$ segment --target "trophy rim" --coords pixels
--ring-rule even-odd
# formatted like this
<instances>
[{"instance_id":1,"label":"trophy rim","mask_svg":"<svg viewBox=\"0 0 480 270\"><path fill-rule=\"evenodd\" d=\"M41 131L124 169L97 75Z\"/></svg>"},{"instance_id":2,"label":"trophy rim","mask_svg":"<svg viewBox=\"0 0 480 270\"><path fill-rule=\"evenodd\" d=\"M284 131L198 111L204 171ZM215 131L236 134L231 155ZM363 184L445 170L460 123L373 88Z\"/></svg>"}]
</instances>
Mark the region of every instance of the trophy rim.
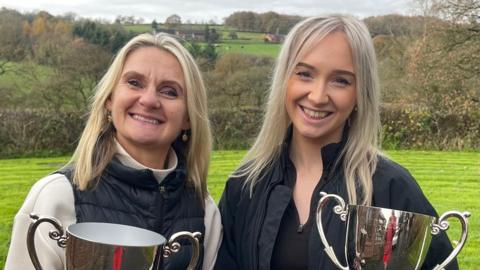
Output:
<instances>
[{"instance_id":1,"label":"trophy rim","mask_svg":"<svg viewBox=\"0 0 480 270\"><path fill-rule=\"evenodd\" d=\"M396 212L400 212L400 214L409 214L418 215L430 218L434 220L437 218L437 217L421 213L403 210L396 209L392 208L387 208L375 206L371 206L359 205L349 204L348 207L365 208L369 208L379 210L390 211L392 210Z\"/></svg>"},{"instance_id":2,"label":"trophy rim","mask_svg":"<svg viewBox=\"0 0 480 270\"><path fill-rule=\"evenodd\" d=\"M128 225L112 223L94 222L82 222L69 225L66 230L69 235L81 240L91 242L97 244L101 244L113 246L132 247L145 248L163 245L166 243L166 238L162 235L156 232L142 228ZM138 236L142 237L143 241L141 240L133 239L139 237L130 237L132 236ZM98 232L108 232L107 234L103 235ZM85 233L85 228L87 228L90 232ZM96 239L92 235L101 236ZM98 231L91 234L91 230Z\"/></svg>"}]
</instances>

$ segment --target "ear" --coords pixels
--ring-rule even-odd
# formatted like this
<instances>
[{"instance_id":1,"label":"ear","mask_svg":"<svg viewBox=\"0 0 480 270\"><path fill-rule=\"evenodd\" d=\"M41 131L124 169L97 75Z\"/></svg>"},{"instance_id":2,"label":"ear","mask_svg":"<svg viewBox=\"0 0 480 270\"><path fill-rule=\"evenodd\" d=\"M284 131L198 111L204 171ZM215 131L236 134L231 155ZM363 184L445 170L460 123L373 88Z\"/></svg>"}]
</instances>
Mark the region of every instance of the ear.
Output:
<instances>
[{"instance_id":1,"label":"ear","mask_svg":"<svg viewBox=\"0 0 480 270\"><path fill-rule=\"evenodd\" d=\"M111 94L107 99L104 106L107 110L111 111L112 109L112 105Z\"/></svg>"}]
</instances>

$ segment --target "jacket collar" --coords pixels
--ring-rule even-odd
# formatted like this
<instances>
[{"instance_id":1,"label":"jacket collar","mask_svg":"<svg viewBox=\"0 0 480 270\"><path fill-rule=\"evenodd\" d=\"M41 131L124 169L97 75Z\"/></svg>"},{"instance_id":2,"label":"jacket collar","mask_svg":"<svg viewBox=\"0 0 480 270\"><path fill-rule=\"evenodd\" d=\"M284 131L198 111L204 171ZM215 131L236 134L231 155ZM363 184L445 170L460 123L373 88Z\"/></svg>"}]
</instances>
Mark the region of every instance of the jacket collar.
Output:
<instances>
[{"instance_id":1,"label":"jacket collar","mask_svg":"<svg viewBox=\"0 0 480 270\"><path fill-rule=\"evenodd\" d=\"M341 141L337 143L333 143L326 145L322 147L321 151L323 166L324 173L329 174L334 173L341 164L342 157L341 154L345 146L348 139L348 128L349 127L345 126L342 135ZM294 166L292 161L291 161L289 152L293 133L293 127L291 123L281 147L281 153L279 159L281 166Z\"/></svg>"},{"instance_id":2,"label":"jacket collar","mask_svg":"<svg viewBox=\"0 0 480 270\"><path fill-rule=\"evenodd\" d=\"M106 167L106 173L118 180L129 185L145 189L158 189L159 186L163 186L167 191L176 190L185 183L186 177L186 161L184 153L185 149L184 147L174 143L172 147L176 154L178 159L176 168L166 176L160 185L151 169L138 169L123 165L115 156Z\"/></svg>"}]
</instances>

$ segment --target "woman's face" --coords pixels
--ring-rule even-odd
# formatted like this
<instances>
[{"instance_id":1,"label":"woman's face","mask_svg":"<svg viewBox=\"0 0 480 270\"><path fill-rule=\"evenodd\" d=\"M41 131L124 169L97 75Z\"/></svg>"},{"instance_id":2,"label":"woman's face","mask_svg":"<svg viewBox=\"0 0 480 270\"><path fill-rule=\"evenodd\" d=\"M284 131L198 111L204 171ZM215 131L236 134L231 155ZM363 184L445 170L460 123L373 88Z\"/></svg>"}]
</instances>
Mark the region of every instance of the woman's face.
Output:
<instances>
[{"instance_id":1,"label":"woman's face","mask_svg":"<svg viewBox=\"0 0 480 270\"><path fill-rule=\"evenodd\" d=\"M111 111L114 125L116 129L116 137L119 142L129 153L133 155L143 148L152 151L168 151L171 144L180 133L182 129L189 129L189 124L186 101L186 93L184 75L181 67L175 56L168 52L154 47L143 47L135 50L128 55L118 83L106 104L107 109Z\"/></svg>"},{"instance_id":2,"label":"woman's face","mask_svg":"<svg viewBox=\"0 0 480 270\"><path fill-rule=\"evenodd\" d=\"M288 81L286 95L285 107L294 127L294 136L323 145L341 140L343 128L356 103L356 85L355 72L351 50L345 32L335 32L328 35L316 44L298 63Z\"/></svg>"}]
</instances>

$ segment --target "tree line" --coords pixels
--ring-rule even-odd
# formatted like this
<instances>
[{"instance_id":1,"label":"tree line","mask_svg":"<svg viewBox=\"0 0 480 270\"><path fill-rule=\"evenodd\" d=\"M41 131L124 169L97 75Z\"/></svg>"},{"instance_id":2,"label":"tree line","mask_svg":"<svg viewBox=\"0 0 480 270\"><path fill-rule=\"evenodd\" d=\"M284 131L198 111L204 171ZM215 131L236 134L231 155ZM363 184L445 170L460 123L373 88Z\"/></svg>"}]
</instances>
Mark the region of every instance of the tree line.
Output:
<instances>
[{"instance_id":1,"label":"tree line","mask_svg":"<svg viewBox=\"0 0 480 270\"><path fill-rule=\"evenodd\" d=\"M384 146L388 148L451 149L480 149L480 55L480 7L473 5L466 7L465 1L427 0L418 2L423 6L418 16L390 15L371 17L364 20L371 32L378 58L382 92L382 133ZM56 152L71 151L78 132L82 130L83 121L93 89L105 71L114 54L134 33L129 32L120 24L79 19L72 16L52 16L45 12L26 14L3 8L0 13L0 109L0 156L38 153L47 150ZM262 117L262 110L269 85L274 59L256 56L218 53L213 43L207 46L185 42L185 46L192 53L201 67L208 90L210 114L217 148L246 148L256 133Z\"/></svg>"}]
</instances>

